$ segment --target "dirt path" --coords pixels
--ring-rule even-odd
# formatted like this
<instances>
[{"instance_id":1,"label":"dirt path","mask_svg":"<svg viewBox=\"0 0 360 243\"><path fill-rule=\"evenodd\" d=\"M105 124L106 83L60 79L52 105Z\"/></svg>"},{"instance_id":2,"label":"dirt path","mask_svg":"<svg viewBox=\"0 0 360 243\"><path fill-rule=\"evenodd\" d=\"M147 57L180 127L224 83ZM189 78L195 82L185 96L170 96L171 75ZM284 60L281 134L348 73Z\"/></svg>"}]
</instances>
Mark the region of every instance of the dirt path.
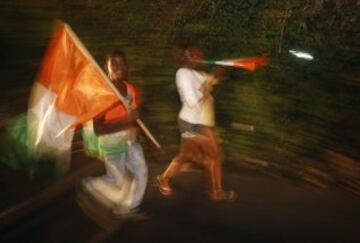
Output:
<instances>
[{"instance_id":1,"label":"dirt path","mask_svg":"<svg viewBox=\"0 0 360 243\"><path fill-rule=\"evenodd\" d=\"M360 199L335 188L327 190L319 189L304 183L271 176L258 172L247 170L232 172L225 167L224 186L236 190L239 195L238 201L230 203L218 203L209 201L202 191L202 178L199 172L186 173L175 180L174 184L177 194L171 198L164 198L158 193L157 188L152 186L150 180L142 208L152 217L148 220L140 221L119 220L114 222L113 227L102 228L83 213L76 202L76 194L73 186L84 174L80 173L71 177L58 188L58 197L54 193L54 189L36 200L33 204L27 206L26 212L21 213L12 219L8 214L7 221L2 222L0 230L0 242L21 242L25 241L38 242L242 242L353 242L359 242L358 230L360 225ZM155 175L161 170L163 166L150 164L150 175Z\"/></svg>"}]
</instances>

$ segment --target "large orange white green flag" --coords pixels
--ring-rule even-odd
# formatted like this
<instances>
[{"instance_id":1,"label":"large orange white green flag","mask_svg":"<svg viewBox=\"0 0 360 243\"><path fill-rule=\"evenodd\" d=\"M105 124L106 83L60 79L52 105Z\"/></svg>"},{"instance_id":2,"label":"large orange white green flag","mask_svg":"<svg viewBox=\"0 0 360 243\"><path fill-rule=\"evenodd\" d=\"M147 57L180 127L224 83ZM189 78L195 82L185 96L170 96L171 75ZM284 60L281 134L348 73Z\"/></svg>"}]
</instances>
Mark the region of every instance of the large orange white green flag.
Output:
<instances>
[{"instance_id":1,"label":"large orange white green flag","mask_svg":"<svg viewBox=\"0 0 360 243\"><path fill-rule=\"evenodd\" d=\"M111 83L71 29L67 24L61 23L57 25L51 41L44 58L43 63L32 90L28 111L28 130L30 150L37 155L41 155L45 154L65 159L69 158L71 145L75 126L90 120L119 100L119 95L115 93Z\"/></svg>"}]
</instances>

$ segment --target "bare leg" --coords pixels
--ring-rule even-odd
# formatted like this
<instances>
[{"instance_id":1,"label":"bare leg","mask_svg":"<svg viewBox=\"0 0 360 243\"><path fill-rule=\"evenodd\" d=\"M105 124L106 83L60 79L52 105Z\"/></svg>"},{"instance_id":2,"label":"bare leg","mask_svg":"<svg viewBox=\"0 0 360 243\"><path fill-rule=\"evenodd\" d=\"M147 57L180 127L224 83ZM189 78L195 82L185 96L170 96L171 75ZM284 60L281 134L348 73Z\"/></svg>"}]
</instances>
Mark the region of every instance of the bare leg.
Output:
<instances>
[{"instance_id":1,"label":"bare leg","mask_svg":"<svg viewBox=\"0 0 360 243\"><path fill-rule=\"evenodd\" d=\"M171 162L165 171L158 177L160 181L159 181L162 187L167 188L171 190L169 183L169 180L175 176L180 172L182 164L180 160L180 156L176 156Z\"/></svg>"},{"instance_id":2,"label":"bare leg","mask_svg":"<svg viewBox=\"0 0 360 243\"><path fill-rule=\"evenodd\" d=\"M205 177L207 182L206 187L210 194L216 193L217 189L217 183L216 179L215 174L214 160L212 158L208 157L206 157L203 162L204 162L203 166L204 166Z\"/></svg>"},{"instance_id":3,"label":"bare leg","mask_svg":"<svg viewBox=\"0 0 360 243\"><path fill-rule=\"evenodd\" d=\"M220 146L219 146L217 137L213 129L204 129L203 132L207 139L207 141L203 141L203 146L204 151L206 151L209 158L204 159L204 164L208 179L208 188L210 193L210 197L214 200L224 200L231 201L235 200L237 196L235 192L231 191L224 191L222 187L222 154Z\"/></svg>"}]
</instances>

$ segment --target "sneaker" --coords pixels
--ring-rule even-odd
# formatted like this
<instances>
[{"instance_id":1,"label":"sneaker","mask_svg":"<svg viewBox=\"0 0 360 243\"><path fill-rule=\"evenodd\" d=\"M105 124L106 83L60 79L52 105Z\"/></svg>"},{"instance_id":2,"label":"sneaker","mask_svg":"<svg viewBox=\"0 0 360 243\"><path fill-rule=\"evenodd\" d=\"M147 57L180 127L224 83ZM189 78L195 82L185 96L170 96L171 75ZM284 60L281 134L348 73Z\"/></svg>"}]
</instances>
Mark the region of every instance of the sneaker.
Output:
<instances>
[{"instance_id":1,"label":"sneaker","mask_svg":"<svg viewBox=\"0 0 360 243\"><path fill-rule=\"evenodd\" d=\"M169 196L173 195L173 191L169 186L163 185L161 176L160 175L156 177L156 184L161 194L165 196Z\"/></svg>"}]
</instances>

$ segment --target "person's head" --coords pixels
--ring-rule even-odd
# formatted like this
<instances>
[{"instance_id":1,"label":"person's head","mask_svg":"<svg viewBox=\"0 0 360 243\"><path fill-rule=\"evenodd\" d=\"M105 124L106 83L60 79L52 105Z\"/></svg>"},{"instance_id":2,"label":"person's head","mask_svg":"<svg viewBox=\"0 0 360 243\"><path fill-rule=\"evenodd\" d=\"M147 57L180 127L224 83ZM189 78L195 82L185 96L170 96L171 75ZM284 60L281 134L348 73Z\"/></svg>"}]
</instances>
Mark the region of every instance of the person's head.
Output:
<instances>
[{"instance_id":1,"label":"person's head","mask_svg":"<svg viewBox=\"0 0 360 243\"><path fill-rule=\"evenodd\" d=\"M126 80L127 77L128 67L127 61L125 53L121 51L116 50L108 53L105 58L105 69L111 81L115 81L117 82Z\"/></svg>"},{"instance_id":2,"label":"person's head","mask_svg":"<svg viewBox=\"0 0 360 243\"><path fill-rule=\"evenodd\" d=\"M202 60L203 62L204 56L203 51L197 46L193 44L189 43L180 43L175 46L173 50L173 55L175 60L179 66L184 67L195 69L202 65Z\"/></svg>"}]
</instances>

